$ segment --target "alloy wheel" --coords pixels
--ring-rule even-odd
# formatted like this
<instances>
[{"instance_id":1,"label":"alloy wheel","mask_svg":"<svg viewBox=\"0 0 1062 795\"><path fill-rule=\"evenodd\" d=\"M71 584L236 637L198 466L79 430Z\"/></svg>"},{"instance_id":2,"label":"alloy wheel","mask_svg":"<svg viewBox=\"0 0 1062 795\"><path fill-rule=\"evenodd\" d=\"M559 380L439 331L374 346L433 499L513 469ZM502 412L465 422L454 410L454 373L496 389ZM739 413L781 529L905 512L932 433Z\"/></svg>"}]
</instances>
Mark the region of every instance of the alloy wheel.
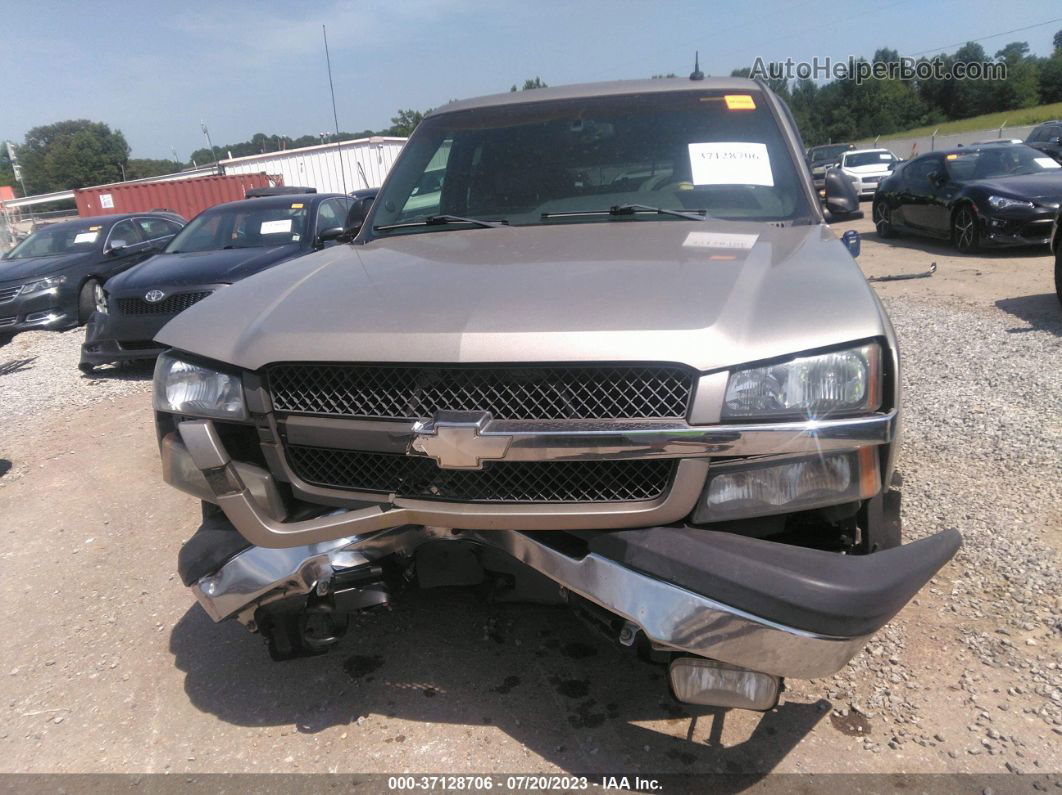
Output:
<instances>
[{"instance_id":1,"label":"alloy wheel","mask_svg":"<svg viewBox=\"0 0 1062 795\"><path fill-rule=\"evenodd\" d=\"M955 217L954 226L954 234L955 244L958 249L964 251L972 250L975 246L976 238L976 220L971 211L967 208L962 208Z\"/></svg>"}]
</instances>

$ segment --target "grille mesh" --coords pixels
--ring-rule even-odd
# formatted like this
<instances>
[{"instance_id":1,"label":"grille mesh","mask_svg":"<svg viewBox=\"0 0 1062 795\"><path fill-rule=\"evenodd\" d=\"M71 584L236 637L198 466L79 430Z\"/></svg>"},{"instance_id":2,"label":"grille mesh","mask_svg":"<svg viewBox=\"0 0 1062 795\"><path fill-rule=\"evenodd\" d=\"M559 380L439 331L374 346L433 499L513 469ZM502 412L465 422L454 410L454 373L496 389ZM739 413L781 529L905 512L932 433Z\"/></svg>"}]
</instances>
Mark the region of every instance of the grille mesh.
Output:
<instances>
[{"instance_id":1,"label":"grille mesh","mask_svg":"<svg viewBox=\"0 0 1062 795\"><path fill-rule=\"evenodd\" d=\"M308 483L320 486L362 491L393 492L400 496L473 502L565 503L570 502L615 502L655 499L668 488L675 466L674 460L567 461L539 462L487 462L482 470L441 469L429 458L290 445L285 450L294 473Z\"/></svg>"},{"instance_id":2,"label":"grille mesh","mask_svg":"<svg viewBox=\"0 0 1062 795\"><path fill-rule=\"evenodd\" d=\"M474 367L425 368L320 364L285 364L269 367L269 384L274 407L285 412L394 419L428 418L440 410L467 411L489 411L495 419L520 420L679 418L685 416L692 389L693 373L677 366L591 366L490 368Z\"/></svg>"},{"instance_id":3,"label":"grille mesh","mask_svg":"<svg viewBox=\"0 0 1062 795\"><path fill-rule=\"evenodd\" d=\"M0 288L0 303L6 303L12 301L17 296L21 289L21 285L17 285L13 287Z\"/></svg>"},{"instance_id":4,"label":"grille mesh","mask_svg":"<svg viewBox=\"0 0 1062 795\"><path fill-rule=\"evenodd\" d=\"M149 302L141 298L119 298L117 303L120 313L128 315L177 314L212 294L211 291L199 291L171 295L158 302Z\"/></svg>"}]
</instances>

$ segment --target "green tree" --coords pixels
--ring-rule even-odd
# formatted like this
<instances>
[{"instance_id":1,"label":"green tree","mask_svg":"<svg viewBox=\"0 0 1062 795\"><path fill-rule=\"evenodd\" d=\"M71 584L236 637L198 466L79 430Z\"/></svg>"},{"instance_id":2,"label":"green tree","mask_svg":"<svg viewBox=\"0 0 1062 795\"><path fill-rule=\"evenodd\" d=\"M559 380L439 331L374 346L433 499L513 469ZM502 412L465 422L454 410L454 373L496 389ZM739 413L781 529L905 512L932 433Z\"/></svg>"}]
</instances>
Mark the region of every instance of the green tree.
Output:
<instances>
[{"instance_id":1,"label":"green tree","mask_svg":"<svg viewBox=\"0 0 1062 795\"><path fill-rule=\"evenodd\" d=\"M1039 65L1036 59L1028 58L1029 48L1027 42L1011 42L995 53L997 60L1007 65L1007 79L992 82L995 109L1014 109L1034 106L1038 103L1040 94L1039 85Z\"/></svg>"},{"instance_id":2,"label":"green tree","mask_svg":"<svg viewBox=\"0 0 1062 795\"><path fill-rule=\"evenodd\" d=\"M21 194L21 187L15 178L10 162L6 146L3 141L0 141L0 185L5 186L10 186L15 188L17 194Z\"/></svg>"},{"instance_id":3,"label":"green tree","mask_svg":"<svg viewBox=\"0 0 1062 795\"><path fill-rule=\"evenodd\" d=\"M26 135L24 144L17 150L27 186L34 194L76 188L121 180L129 155L129 147L121 131L114 131L106 124L81 119L64 121L31 129Z\"/></svg>"},{"instance_id":4,"label":"green tree","mask_svg":"<svg viewBox=\"0 0 1062 795\"><path fill-rule=\"evenodd\" d=\"M140 158L130 158L127 163L125 170L126 179L131 180L173 173L179 169L173 160Z\"/></svg>"},{"instance_id":5,"label":"green tree","mask_svg":"<svg viewBox=\"0 0 1062 795\"><path fill-rule=\"evenodd\" d=\"M1052 103L1062 101L1062 50L1051 57L1042 61L1039 66L1039 98L1041 103Z\"/></svg>"},{"instance_id":6,"label":"green tree","mask_svg":"<svg viewBox=\"0 0 1062 795\"><path fill-rule=\"evenodd\" d=\"M1056 32L1053 38L1053 42L1054 52L1057 53L1062 50L1062 29Z\"/></svg>"},{"instance_id":7,"label":"green tree","mask_svg":"<svg viewBox=\"0 0 1062 795\"><path fill-rule=\"evenodd\" d=\"M540 77L537 76L533 78L526 79L523 84L521 90L529 90L548 87L549 85L542 81ZM517 92L517 87L515 84L510 87L510 92Z\"/></svg>"},{"instance_id":8,"label":"green tree","mask_svg":"<svg viewBox=\"0 0 1062 795\"><path fill-rule=\"evenodd\" d=\"M396 116L391 118L392 125L387 134L398 137L408 137L422 120L424 115L422 112L410 109L396 111Z\"/></svg>"}]
</instances>

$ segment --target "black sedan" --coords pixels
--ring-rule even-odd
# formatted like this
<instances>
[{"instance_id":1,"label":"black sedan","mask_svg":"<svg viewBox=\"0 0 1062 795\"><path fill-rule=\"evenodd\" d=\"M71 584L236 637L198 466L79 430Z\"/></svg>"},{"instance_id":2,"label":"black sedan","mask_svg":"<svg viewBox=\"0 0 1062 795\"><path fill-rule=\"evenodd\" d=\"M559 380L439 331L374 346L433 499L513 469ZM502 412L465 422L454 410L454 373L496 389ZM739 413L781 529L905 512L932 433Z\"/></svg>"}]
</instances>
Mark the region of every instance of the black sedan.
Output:
<instances>
[{"instance_id":1,"label":"black sedan","mask_svg":"<svg viewBox=\"0 0 1062 795\"><path fill-rule=\"evenodd\" d=\"M880 183L873 201L873 220L880 237L888 238L903 230L950 240L960 251L969 252L984 246L1040 245L1049 243L1054 220L1062 200L1062 165L1041 152L1022 144L977 146L927 154L904 163Z\"/></svg>"},{"instance_id":2,"label":"black sedan","mask_svg":"<svg viewBox=\"0 0 1062 795\"><path fill-rule=\"evenodd\" d=\"M65 329L85 323L92 314L101 295L100 285L108 278L128 269L161 250L184 225L184 219L177 214L158 212L91 217L47 225L37 230L0 259L0 335L35 329Z\"/></svg>"},{"instance_id":3,"label":"black sedan","mask_svg":"<svg viewBox=\"0 0 1062 795\"><path fill-rule=\"evenodd\" d=\"M96 365L154 358L163 349L152 341L156 333L174 316L222 287L279 264L336 242L355 198L339 194L304 194L249 199L218 205L202 212L183 229L160 254L106 282L100 305L88 324L79 367L89 373Z\"/></svg>"}]
</instances>

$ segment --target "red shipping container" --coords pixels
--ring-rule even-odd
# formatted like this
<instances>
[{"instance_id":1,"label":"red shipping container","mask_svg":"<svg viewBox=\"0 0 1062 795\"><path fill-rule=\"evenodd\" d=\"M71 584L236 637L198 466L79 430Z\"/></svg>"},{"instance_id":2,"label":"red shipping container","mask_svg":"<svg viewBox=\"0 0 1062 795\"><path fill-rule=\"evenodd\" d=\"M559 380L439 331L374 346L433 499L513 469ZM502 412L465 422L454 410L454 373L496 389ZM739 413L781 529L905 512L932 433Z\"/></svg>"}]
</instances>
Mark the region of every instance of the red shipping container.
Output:
<instances>
[{"instance_id":1,"label":"red shipping container","mask_svg":"<svg viewBox=\"0 0 1062 795\"><path fill-rule=\"evenodd\" d=\"M262 173L251 174L212 176L153 182L130 182L84 188L74 191L78 214L82 217L163 210L175 212L189 220L205 209L221 203L243 199L248 189L282 184L282 178Z\"/></svg>"}]
</instances>

